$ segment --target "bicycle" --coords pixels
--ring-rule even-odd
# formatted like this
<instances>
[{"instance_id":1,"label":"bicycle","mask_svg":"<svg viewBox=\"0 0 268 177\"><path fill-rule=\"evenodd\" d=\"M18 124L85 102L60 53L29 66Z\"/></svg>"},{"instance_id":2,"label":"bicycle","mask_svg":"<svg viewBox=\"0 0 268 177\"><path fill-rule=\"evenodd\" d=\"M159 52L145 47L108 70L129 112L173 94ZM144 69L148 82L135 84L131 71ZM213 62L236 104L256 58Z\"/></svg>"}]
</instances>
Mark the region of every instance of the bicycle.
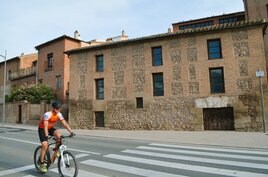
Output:
<instances>
[{"instance_id":1,"label":"bicycle","mask_svg":"<svg viewBox=\"0 0 268 177\"><path fill-rule=\"evenodd\" d=\"M67 150L67 146L63 144L63 143L62 139L67 138L71 138L72 136L70 135L68 136L61 136L61 137L57 142L57 139L53 136L51 136L47 139L51 140L52 138L53 142L48 142L48 148L45 155L44 160L45 165L46 163L47 169L52 165L58 157L57 165L58 171L60 176L63 177L69 176L73 177L77 177L78 173L78 166L75 157L72 153ZM42 173L39 168L41 164L40 159L41 145L40 145L35 149L34 154L34 163L37 170L41 173ZM50 153L51 145L52 145L55 144L55 148L53 148L54 153L51 157Z\"/></svg>"}]
</instances>

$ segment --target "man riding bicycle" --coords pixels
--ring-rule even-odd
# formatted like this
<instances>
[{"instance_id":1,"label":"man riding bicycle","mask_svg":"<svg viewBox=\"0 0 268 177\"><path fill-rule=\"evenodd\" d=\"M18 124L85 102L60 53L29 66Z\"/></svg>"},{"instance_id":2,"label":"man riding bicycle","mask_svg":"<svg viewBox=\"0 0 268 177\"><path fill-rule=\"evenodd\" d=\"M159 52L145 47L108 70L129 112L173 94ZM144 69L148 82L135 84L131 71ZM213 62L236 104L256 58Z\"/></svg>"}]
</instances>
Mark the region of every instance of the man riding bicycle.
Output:
<instances>
[{"instance_id":1,"label":"man riding bicycle","mask_svg":"<svg viewBox=\"0 0 268 177\"><path fill-rule=\"evenodd\" d=\"M54 101L51 105L52 107L52 111L46 112L41 119L38 126L38 131L39 137L41 144L42 147L40 156L40 160L41 164L39 169L40 169L41 172L45 173L47 172L47 168L45 164L44 163L44 157L48 147L48 135L53 136L54 136L58 139L60 139L61 134L60 133L54 126L58 120L60 120L64 127L69 131L72 136L74 136L74 134L72 131L72 130L68 124L65 120L62 114L60 112L62 104L58 101Z\"/></svg>"}]
</instances>

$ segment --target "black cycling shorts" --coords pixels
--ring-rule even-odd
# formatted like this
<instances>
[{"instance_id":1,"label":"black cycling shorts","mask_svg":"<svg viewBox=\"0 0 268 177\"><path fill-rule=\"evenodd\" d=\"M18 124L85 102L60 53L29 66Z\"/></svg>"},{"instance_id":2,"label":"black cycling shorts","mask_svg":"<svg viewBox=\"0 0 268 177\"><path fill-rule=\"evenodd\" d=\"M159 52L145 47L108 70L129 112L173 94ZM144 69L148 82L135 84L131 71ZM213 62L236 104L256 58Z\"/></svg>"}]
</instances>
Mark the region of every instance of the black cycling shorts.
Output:
<instances>
[{"instance_id":1,"label":"black cycling shorts","mask_svg":"<svg viewBox=\"0 0 268 177\"><path fill-rule=\"evenodd\" d=\"M38 130L39 137L41 144L43 141L47 141L47 139L45 135L44 129L39 127ZM53 136L55 131L57 130L53 127L49 129L48 130L48 135Z\"/></svg>"}]
</instances>

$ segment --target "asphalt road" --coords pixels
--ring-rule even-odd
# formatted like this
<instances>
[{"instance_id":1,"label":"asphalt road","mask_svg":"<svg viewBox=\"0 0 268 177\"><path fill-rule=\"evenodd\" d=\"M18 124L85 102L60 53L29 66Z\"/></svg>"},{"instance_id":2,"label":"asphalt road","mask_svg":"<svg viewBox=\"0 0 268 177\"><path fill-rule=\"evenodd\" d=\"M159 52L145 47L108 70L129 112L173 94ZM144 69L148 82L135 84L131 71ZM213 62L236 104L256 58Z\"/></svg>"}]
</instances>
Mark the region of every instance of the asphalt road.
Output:
<instances>
[{"instance_id":1,"label":"asphalt road","mask_svg":"<svg viewBox=\"0 0 268 177\"><path fill-rule=\"evenodd\" d=\"M105 138L100 137L82 136L78 136L67 140L67 145L70 151L76 155L79 167L79 177L138 177L142 176L155 177L184 177L188 176L195 177L218 177L227 176L256 177L268 177L268 151L263 150L221 147L173 144L134 140ZM35 169L33 165L33 154L34 150L39 144L37 131L14 128L0 127L0 176L9 177L54 177L58 176L57 169L55 164L50 168L48 173L44 174L39 174Z\"/></svg>"}]
</instances>

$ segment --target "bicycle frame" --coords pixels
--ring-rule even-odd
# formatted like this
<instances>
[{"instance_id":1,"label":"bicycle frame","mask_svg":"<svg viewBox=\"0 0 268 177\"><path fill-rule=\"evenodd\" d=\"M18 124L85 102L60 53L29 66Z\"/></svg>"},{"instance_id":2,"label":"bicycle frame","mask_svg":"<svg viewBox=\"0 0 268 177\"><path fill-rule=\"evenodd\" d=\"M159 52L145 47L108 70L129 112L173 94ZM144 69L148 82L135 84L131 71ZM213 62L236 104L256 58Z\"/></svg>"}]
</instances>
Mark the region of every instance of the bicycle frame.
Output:
<instances>
[{"instance_id":1,"label":"bicycle frame","mask_svg":"<svg viewBox=\"0 0 268 177\"><path fill-rule=\"evenodd\" d=\"M56 158L58 158L57 163L58 170L61 177L65 177L65 175L68 176L77 177L78 173L78 168L75 157L72 153L67 150L67 146L63 144L62 138L63 139L69 137L69 138L74 136L60 136L62 137L58 140L52 137L49 137L49 140L53 139L54 141L48 143L48 147L44 158L46 165L47 168L49 168L51 164L55 162ZM40 164L40 153L42 146L40 145L35 149L34 154L34 162L36 169L40 171L39 172L43 173L43 172L39 170ZM53 154L50 154L52 144L53 146L55 143L55 147L52 149L54 150Z\"/></svg>"},{"instance_id":2,"label":"bicycle frame","mask_svg":"<svg viewBox=\"0 0 268 177\"><path fill-rule=\"evenodd\" d=\"M64 151L67 150L67 146L62 144L62 139L70 136L61 136L61 138L57 141L54 136L52 136L48 139L52 139L56 142L52 142L48 144L48 146L47 153L49 154L48 158L49 156L48 163L48 168L52 162L53 163L54 163L57 157L57 153L59 152L61 157L62 156L63 156ZM55 147L53 149L54 152L52 156L51 157L50 150L50 146L53 145L55 144Z\"/></svg>"}]
</instances>

